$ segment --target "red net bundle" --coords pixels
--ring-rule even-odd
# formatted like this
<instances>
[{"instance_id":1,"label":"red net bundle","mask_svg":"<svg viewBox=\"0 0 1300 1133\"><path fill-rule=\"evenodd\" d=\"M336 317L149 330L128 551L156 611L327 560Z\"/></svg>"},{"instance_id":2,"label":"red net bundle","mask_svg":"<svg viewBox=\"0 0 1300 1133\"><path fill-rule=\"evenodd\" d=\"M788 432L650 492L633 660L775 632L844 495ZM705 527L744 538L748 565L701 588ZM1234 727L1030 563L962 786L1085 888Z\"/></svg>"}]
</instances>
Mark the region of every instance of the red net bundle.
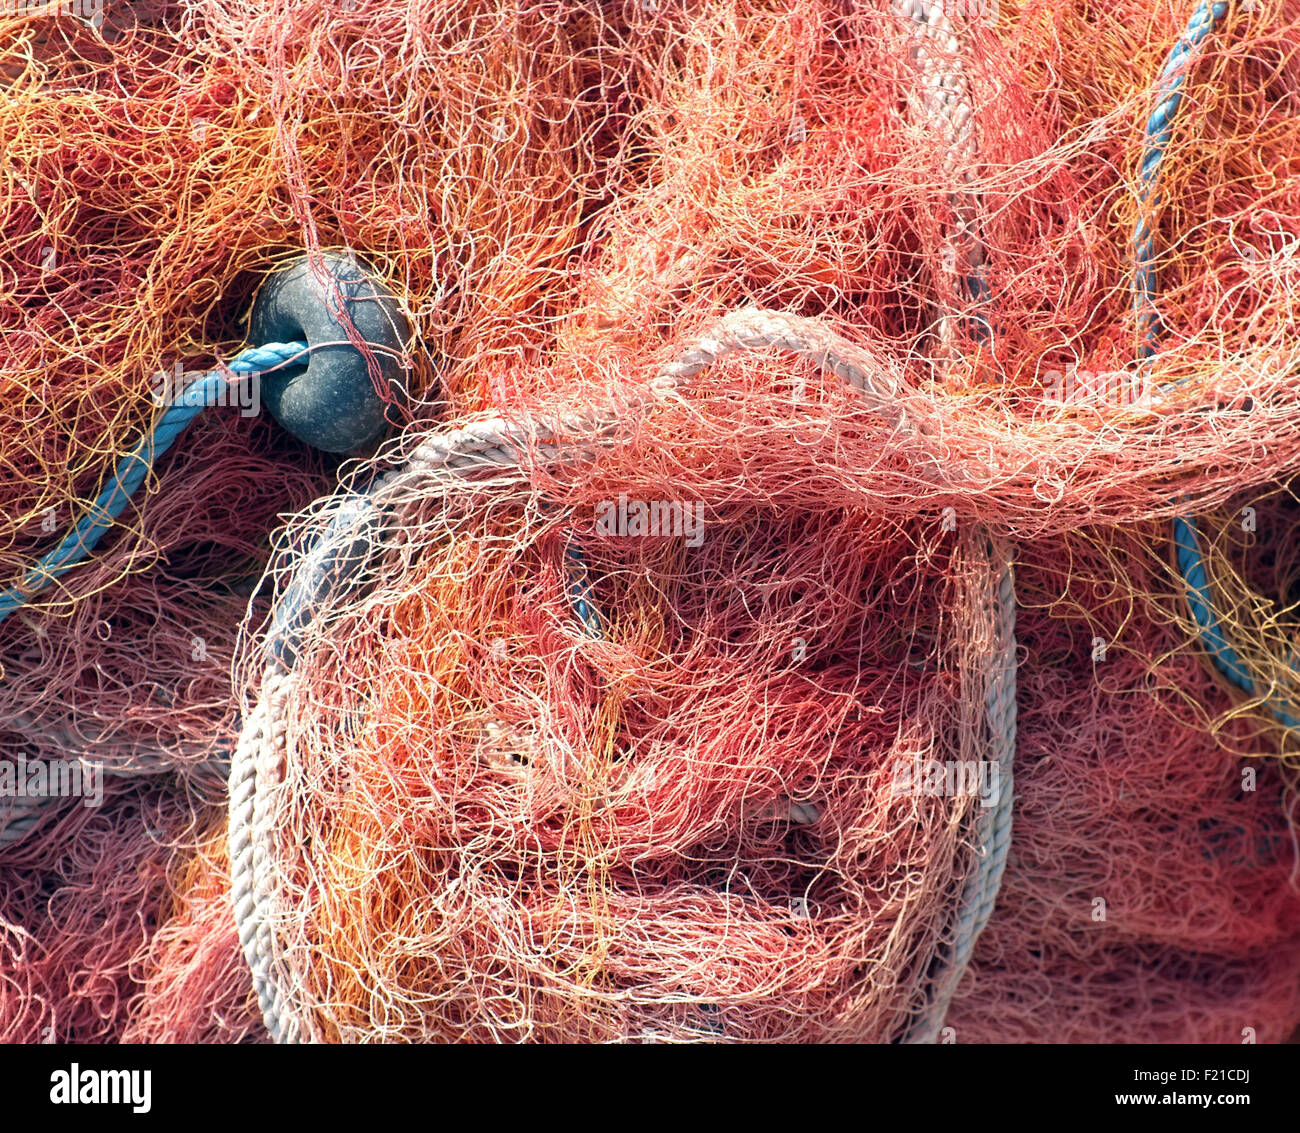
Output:
<instances>
[{"instance_id":1,"label":"red net bundle","mask_svg":"<svg viewBox=\"0 0 1300 1133\"><path fill-rule=\"evenodd\" d=\"M1287 1039L1300 1019L1300 911L1292 776L1266 755L1277 753L1277 736L1254 714L1239 714L1176 620L1185 618L1154 541L1094 532L1088 537L1022 546L1018 572L1020 681L1015 834L999 901L947 1018L958 1042L1277 1042Z\"/></svg>"},{"instance_id":2,"label":"red net bundle","mask_svg":"<svg viewBox=\"0 0 1300 1133\"><path fill-rule=\"evenodd\" d=\"M977 728L962 706L962 648L973 633L961 594L976 572L931 531L863 520L834 507L778 511L744 492L676 507L677 537L644 538L618 522L599 498L564 517L532 489L516 486L396 490L382 499L395 516L360 585L370 593L324 599L294 649L296 663L271 727L285 729L286 771L257 836L273 841L273 920L289 981L281 988L306 1035L335 1040L887 1040L901 1037L924 1005L931 965L947 943L951 907L974 863L964 836L979 798L934 798L908 787L914 763L961 757ZM579 540L599 635L574 615L571 540ZM632 480L612 508L655 497Z\"/></svg>"},{"instance_id":3,"label":"red net bundle","mask_svg":"<svg viewBox=\"0 0 1300 1133\"><path fill-rule=\"evenodd\" d=\"M0 890L0 1041L28 1043L107 1042L120 1040L127 1026L136 985L133 960L159 924L168 887L167 864L179 846L192 847L191 810L167 792L107 778L83 797L37 801L30 835L20 840L7 838L5 824L0 823L0 867L5 881ZM39 762L34 754L9 751L9 759L23 758L24 782L30 782ZM7 818L9 809L28 800L0 798L0 820Z\"/></svg>"},{"instance_id":4,"label":"red net bundle","mask_svg":"<svg viewBox=\"0 0 1300 1133\"><path fill-rule=\"evenodd\" d=\"M1063 533L1216 505L1290 476L1300 452L1292 395L1296 200L1295 4L1265 4L1229 19L1197 65L1164 160L1158 229L1162 355L1142 371L1129 287L1149 87L1187 19L1174 8L1026 2L961 28L960 67L978 144L955 150L952 123L917 119L927 57L892 8L809 2L453 7L358 0L323 19L305 6L224 2L169 10L104 46L88 31L17 26L4 128L17 170L41 174L33 202L10 181L10 259L18 276L3 435L9 570L36 549L35 517L82 497L147 413L137 392L160 363L229 345L259 272L288 246L356 245L403 291L433 360L421 361L416 393L432 401L436 364L452 416L499 410L512 422L568 420L558 440L587 451L575 470L540 461L532 483L421 503L377 551L371 590L323 608L287 718L298 763L284 796L287 991L309 1030L329 1038L902 1038L923 999L971 868L971 799L884 797L880 777L902 754L971 752L982 700L971 689L975 560L955 557L987 533L1026 538L1018 774L1024 782L1004 899L952 1014L958 1037L1109 1040L1107 1018L1159 1040L1279 1036L1294 1018L1292 867L1283 784L1264 766L1254 794L1239 793L1236 754L1268 745L1201 666L1175 610L1176 583L1132 549L1086 568L1083 620L1109 618L1109 592L1140 596L1105 681L1090 668L1092 643L1044 610L1086 556ZM195 851L142 974L139 1036L227 1038L250 1035L215 842ZM728 360L644 412L656 374L728 313L757 307L812 318L868 356L869 385L900 409L892 423L826 374L767 356ZM107 736L160 733L175 753L234 710L219 692L238 611L212 605L209 656L174 719L137 688L57 675L61 696L99 697ZM127 579L166 633L123 666L181 647L202 598L192 576L239 577L274 507L300 506L313 471L290 449L295 489L228 516L220 552L193 548L183 581ZM601 534L596 513L623 497L704 509L701 546ZM22 713L57 657L90 656L99 607L81 604L63 653L31 655ZM604 631L593 638L574 614L573 539ZM980 276L962 280L954 232L974 207ZM138 530L84 584L94 594L138 559ZM190 528L211 490L194 476L176 489L175 515Z\"/></svg>"}]
</instances>

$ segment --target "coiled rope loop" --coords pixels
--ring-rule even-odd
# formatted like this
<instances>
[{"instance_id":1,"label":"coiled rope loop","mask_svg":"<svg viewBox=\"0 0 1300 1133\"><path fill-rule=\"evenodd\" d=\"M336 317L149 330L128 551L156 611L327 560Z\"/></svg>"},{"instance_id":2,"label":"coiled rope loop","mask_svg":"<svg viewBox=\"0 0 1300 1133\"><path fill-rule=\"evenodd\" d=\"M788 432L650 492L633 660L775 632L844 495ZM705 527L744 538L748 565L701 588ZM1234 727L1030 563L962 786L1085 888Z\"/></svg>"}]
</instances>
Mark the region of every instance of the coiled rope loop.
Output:
<instances>
[{"instance_id":1,"label":"coiled rope loop","mask_svg":"<svg viewBox=\"0 0 1300 1133\"><path fill-rule=\"evenodd\" d=\"M323 533L298 562L276 605L263 645L266 662L256 702L246 719L231 765L228 822L233 901L239 937L269 1034L277 1042L315 1041L321 1037L311 1005L293 991L305 985L281 946L276 924L291 915L281 895L287 890L278 869L282 853L297 853L301 848L283 843L291 824L280 821L281 791L289 761L284 714L305 632L313 626L320 604L351 597L371 553L380 546L397 507L397 488L442 493L482 490L526 479L529 463L591 459L614 440L616 416L612 409L547 424L491 418L431 433L415 446L403 468L380 475L363 489L341 493ZM928 432L919 403L913 403L869 350L846 341L815 320L750 308L730 314L662 370L633 403L648 410L678 395L685 383L718 360L743 351L777 348L807 361L861 392L863 403L898 432L921 436ZM1014 731L1014 688L995 682L998 726ZM987 919L988 888L963 916L969 931ZM579 580L576 595L586 597ZM1005 609L1006 592L997 596Z\"/></svg>"}]
</instances>

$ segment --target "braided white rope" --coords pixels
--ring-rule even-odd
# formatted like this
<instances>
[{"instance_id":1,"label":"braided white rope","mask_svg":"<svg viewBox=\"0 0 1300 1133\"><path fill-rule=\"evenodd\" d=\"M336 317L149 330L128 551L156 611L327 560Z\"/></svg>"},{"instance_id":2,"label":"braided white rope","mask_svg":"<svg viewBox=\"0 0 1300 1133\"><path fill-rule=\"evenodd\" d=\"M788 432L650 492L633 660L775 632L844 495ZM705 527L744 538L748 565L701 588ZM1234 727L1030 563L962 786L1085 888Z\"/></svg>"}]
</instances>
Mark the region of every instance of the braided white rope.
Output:
<instances>
[{"instance_id":1,"label":"braided white rope","mask_svg":"<svg viewBox=\"0 0 1300 1133\"><path fill-rule=\"evenodd\" d=\"M286 730L283 714L293 674L273 657L268 663L257 704L247 717L230 768L228 832L235 920L268 1032L276 1043L318 1038L309 1004L295 1002L288 989L295 984L275 929L279 892L275 879L276 799L287 767ZM678 393L681 385L719 360L744 351L778 348L805 360L862 392L865 402L896 429L923 434L928 431L921 408L910 409L901 382L870 350L849 342L813 319L749 308L731 313L658 373L641 405L661 404ZM450 492L481 471L522 473L530 451L545 459L571 459L574 453L595 451L592 435L608 434L617 418L608 411L549 425L524 424L497 417L429 435L413 450L404 469L379 478L371 492L377 506L397 486L432 477Z\"/></svg>"},{"instance_id":2,"label":"braided white rope","mask_svg":"<svg viewBox=\"0 0 1300 1133\"><path fill-rule=\"evenodd\" d=\"M840 337L813 319L749 307L722 316L714 328L661 370L643 395L631 402L633 408L670 399L683 383L732 354L773 347L805 359L862 393L865 407L879 414L894 428L914 427L925 432L921 411L908 414L902 383L873 352ZM446 471L460 474L515 468L531 446L542 459L558 461L590 456L599 446L599 439L612 433L620 418L609 410L552 423L524 425L503 417L488 418L430 436L410 454L407 471L424 474Z\"/></svg>"},{"instance_id":3,"label":"braided white rope","mask_svg":"<svg viewBox=\"0 0 1300 1133\"><path fill-rule=\"evenodd\" d=\"M268 664L256 706L247 717L232 759L228 808L228 848L231 864L232 902L240 945L251 972L255 991L270 1038L277 1043L298 1043L303 1031L298 1013L290 1010L284 990L289 985L277 946L273 917L275 894L271 868L275 827L269 813L271 796L281 781L285 764L285 726L280 714L287 694L288 674L273 660Z\"/></svg>"},{"instance_id":4,"label":"braided white rope","mask_svg":"<svg viewBox=\"0 0 1300 1133\"><path fill-rule=\"evenodd\" d=\"M942 170L946 178L968 187L976 179L975 161L978 155L977 121L971 84L962 63L962 42L941 0L892 0L893 11L904 20L910 32L910 53L919 73L919 83L907 85L907 100L914 122L943 139L945 146ZM978 200L972 192L962 191L948 194L957 221L950 237L952 257L943 263L943 270L955 283L979 275L985 263L984 252L978 233ZM938 331L941 342L947 347L955 334L949 314L941 315Z\"/></svg>"},{"instance_id":5,"label":"braided white rope","mask_svg":"<svg viewBox=\"0 0 1300 1133\"><path fill-rule=\"evenodd\" d=\"M987 859L968 895L955 950L963 970L976 941L991 916L1000 887L1011 842L1014 788L1014 762L1017 728L1017 661L1015 627L1017 606L1011 548L995 540L989 545L989 560L994 566L986 599L995 628L994 651L989 668L986 706L991 751L1000 766L1000 794L991 816L986 810L981 817L986 820L980 831L980 846Z\"/></svg>"},{"instance_id":6,"label":"braided white rope","mask_svg":"<svg viewBox=\"0 0 1300 1133\"><path fill-rule=\"evenodd\" d=\"M921 75L920 89L908 88L907 97L915 119L938 130L946 142L944 172L968 181L973 177L972 163L978 151L971 86L961 62L962 43L941 0L893 0L893 8L907 23L911 31L911 55Z\"/></svg>"},{"instance_id":7,"label":"braided white rope","mask_svg":"<svg viewBox=\"0 0 1300 1133\"><path fill-rule=\"evenodd\" d=\"M990 918L1005 870L1013 817L1016 708L1015 597L1011 546L977 534L969 548L984 571L985 589L978 599L982 624L992 625L991 655L981 677L985 690L984 744L998 767L1000 794L993 808L980 807L975 833L976 870L968 877L958 908L947 954L936 957L937 970L931 981L928 999L904 1040L910 1043L934 1043L941 1035L948 1007L973 954L976 941ZM942 136L946 144L943 171L948 178L968 186L974 182L978 143L973 92L962 62L962 41L944 9L943 0L893 0L893 8L910 26L911 55L921 79L907 94L913 119ZM986 258L978 233L978 199L971 191L949 194L957 221L951 240L955 254L943 267L955 283L981 273ZM939 336L942 347L951 346L955 327L947 312L940 319Z\"/></svg>"},{"instance_id":8,"label":"braided white rope","mask_svg":"<svg viewBox=\"0 0 1300 1133\"><path fill-rule=\"evenodd\" d=\"M915 1044L935 1043L940 1038L948 1008L973 954L976 942L991 917L1001 885L1011 841L1014 791L1014 761L1017 727L1015 614L1016 610L1011 547L978 534L973 536L972 558L983 570L973 606L978 610L977 623L990 629L988 664L979 675L985 709L982 744L998 768L998 795L989 806L979 805L974 836L975 869L967 878L954 918L951 943L931 981L928 999L919 1018L912 1025L904 1041Z\"/></svg>"}]
</instances>

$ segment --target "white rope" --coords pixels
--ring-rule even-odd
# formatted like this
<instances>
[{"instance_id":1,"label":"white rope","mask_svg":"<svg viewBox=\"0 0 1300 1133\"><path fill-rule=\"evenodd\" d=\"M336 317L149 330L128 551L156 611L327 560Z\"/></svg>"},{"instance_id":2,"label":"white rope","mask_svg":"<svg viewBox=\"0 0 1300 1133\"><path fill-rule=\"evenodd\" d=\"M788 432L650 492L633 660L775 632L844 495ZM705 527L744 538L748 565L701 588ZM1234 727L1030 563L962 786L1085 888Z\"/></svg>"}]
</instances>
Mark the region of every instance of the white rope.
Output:
<instances>
[{"instance_id":1,"label":"white rope","mask_svg":"<svg viewBox=\"0 0 1300 1133\"><path fill-rule=\"evenodd\" d=\"M975 181L979 143L973 91L962 60L962 42L942 0L892 0L893 11L901 18L908 33L911 58L917 69L918 82L906 86L906 96L913 121L927 133L941 137L945 144L941 170L947 181L964 187L948 194L957 221L950 236L951 258L940 257L942 270L954 291L960 291L965 281L981 275L986 260L978 229L978 197L965 189ZM956 332L950 313L942 312L937 333L945 350L951 347Z\"/></svg>"},{"instance_id":2,"label":"white rope","mask_svg":"<svg viewBox=\"0 0 1300 1133\"><path fill-rule=\"evenodd\" d=\"M910 428L919 433L928 432L922 409L909 414L901 381L890 373L886 363L866 348L853 344L813 319L750 307L727 314L658 373L642 396L631 401L632 408L667 401L687 388L685 384L714 364L736 353L774 347L799 357L861 392L866 409L876 412L896 429ZM407 472L421 474L445 472L460 474L516 469L531 448L544 460L556 462L590 457L617 428L619 417L610 410L548 423L534 422L526 424L501 416L482 419L453 430L437 432L421 443L408 457Z\"/></svg>"},{"instance_id":3,"label":"white rope","mask_svg":"<svg viewBox=\"0 0 1300 1133\"><path fill-rule=\"evenodd\" d=\"M998 794L990 806L979 805L974 837L975 870L968 876L954 918L948 954L937 957L938 965L930 985L927 1002L904 1040L913 1044L936 1043L941 1036L948 1008L973 954L976 943L993 912L1005 869L1012 831L1017 714L1016 685L1015 598L1011 547L975 534L970 559L983 568L973 606L979 613L978 622L989 628L988 659L978 675L985 709L982 745L998 769Z\"/></svg>"},{"instance_id":4,"label":"white rope","mask_svg":"<svg viewBox=\"0 0 1300 1133\"><path fill-rule=\"evenodd\" d=\"M251 972L254 987L269 1035L275 1043L298 1043L305 1030L283 991L288 984L273 925L277 892L274 882L274 823L271 817L271 798L284 773L286 730L282 714L289 676L274 662L269 663L257 703L247 718L232 760L228 809L228 848L231 862L232 902L240 945Z\"/></svg>"},{"instance_id":5,"label":"white rope","mask_svg":"<svg viewBox=\"0 0 1300 1133\"><path fill-rule=\"evenodd\" d=\"M1016 706L1015 597L1011 545L978 533L966 544L972 561L982 569L982 591L974 604L981 612L981 622L992 627L989 658L980 679L986 711L984 744L999 770L1000 793L994 807L980 807L975 832L976 867L962 893L946 955L937 956L927 1000L904 1040L910 1043L933 1043L939 1039L951 1000L969 964L977 940L991 916L1005 869L1013 819ZM946 141L942 173L966 187L974 182L978 145L974 99L962 58L962 42L941 0L893 0L893 7L909 29L910 53L920 80L906 89L913 120ZM948 195L956 216L952 259L942 265L953 291L959 292L964 281L981 274L986 259L978 233L978 198L967 190ZM956 328L948 312L940 317L939 340L944 352L952 348Z\"/></svg>"}]
</instances>

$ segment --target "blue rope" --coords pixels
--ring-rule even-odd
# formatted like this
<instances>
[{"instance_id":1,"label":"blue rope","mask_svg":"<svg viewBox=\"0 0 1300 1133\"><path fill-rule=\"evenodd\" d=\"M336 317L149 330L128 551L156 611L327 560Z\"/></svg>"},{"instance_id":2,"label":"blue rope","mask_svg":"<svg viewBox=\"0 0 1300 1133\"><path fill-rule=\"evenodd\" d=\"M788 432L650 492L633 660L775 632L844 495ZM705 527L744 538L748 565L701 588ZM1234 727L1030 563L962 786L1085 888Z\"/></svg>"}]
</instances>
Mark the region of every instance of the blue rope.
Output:
<instances>
[{"instance_id":1,"label":"blue rope","mask_svg":"<svg viewBox=\"0 0 1300 1133\"><path fill-rule=\"evenodd\" d=\"M589 580L584 556L580 548L571 543L566 546L565 557L569 572L569 594L572 607L591 637L599 639L603 636L603 625L601 617L592 600L593 590Z\"/></svg>"},{"instance_id":2,"label":"blue rope","mask_svg":"<svg viewBox=\"0 0 1300 1133\"><path fill-rule=\"evenodd\" d=\"M1252 697L1259 695L1258 690L1236 651L1230 644L1212 604L1207 573L1194 519L1180 517L1174 520L1173 533L1178 567L1184 579L1188 606L1197 627L1199 639L1215 667L1226 679ZM1290 710L1292 706L1277 698L1268 698L1266 704L1280 723L1289 728L1300 728L1300 719Z\"/></svg>"},{"instance_id":3,"label":"blue rope","mask_svg":"<svg viewBox=\"0 0 1300 1133\"><path fill-rule=\"evenodd\" d=\"M204 407L219 402L229 383L219 370L199 373L165 410L149 433L117 464L114 474L65 538L26 572L21 583L0 593L0 624L74 566L87 558L142 484L156 459L165 453ZM308 351L307 343L294 342L247 348L226 365L235 374L258 372L290 363Z\"/></svg>"},{"instance_id":4,"label":"blue rope","mask_svg":"<svg viewBox=\"0 0 1300 1133\"><path fill-rule=\"evenodd\" d=\"M1135 274L1133 283L1135 312L1140 340L1139 359L1146 360L1156 353L1161 323L1154 303L1158 292L1155 214L1159 205L1158 176L1173 130L1173 123L1183 98L1183 89L1191 69L1190 65L1203 43L1227 12L1228 3L1202 0L1194 12L1182 37L1172 50L1154 86L1157 103L1146 124L1146 148L1140 168L1137 198L1141 212L1134 233Z\"/></svg>"},{"instance_id":5,"label":"blue rope","mask_svg":"<svg viewBox=\"0 0 1300 1133\"><path fill-rule=\"evenodd\" d=\"M1199 545L1195 520L1179 517L1174 520L1173 531L1178 566L1186 584L1188 604L1203 644L1212 657L1217 668L1233 684L1249 693L1253 692L1253 684L1240 659L1222 631L1211 604L1207 574Z\"/></svg>"},{"instance_id":6,"label":"blue rope","mask_svg":"<svg viewBox=\"0 0 1300 1133\"><path fill-rule=\"evenodd\" d=\"M1138 198L1141 214L1134 232L1134 307L1140 340L1138 358L1145 361L1156 354L1161 324L1155 305L1158 288L1154 215L1158 205L1158 174L1173 131L1174 119L1182 100L1184 87L1194 55L1227 12L1228 3L1203 0L1194 12L1183 36L1171 52L1155 85L1158 101L1146 125L1146 149L1140 168ZM1200 641L1214 665L1224 678L1252 697L1259 692L1237 651L1233 648L1213 606L1208 577L1195 518L1175 518L1172 532L1178 568L1185 583L1187 601ZM1281 703L1270 699L1267 704L1276 718L1288 728L1300 727L1300 719Z\"/></svg>"}]
</instances>

